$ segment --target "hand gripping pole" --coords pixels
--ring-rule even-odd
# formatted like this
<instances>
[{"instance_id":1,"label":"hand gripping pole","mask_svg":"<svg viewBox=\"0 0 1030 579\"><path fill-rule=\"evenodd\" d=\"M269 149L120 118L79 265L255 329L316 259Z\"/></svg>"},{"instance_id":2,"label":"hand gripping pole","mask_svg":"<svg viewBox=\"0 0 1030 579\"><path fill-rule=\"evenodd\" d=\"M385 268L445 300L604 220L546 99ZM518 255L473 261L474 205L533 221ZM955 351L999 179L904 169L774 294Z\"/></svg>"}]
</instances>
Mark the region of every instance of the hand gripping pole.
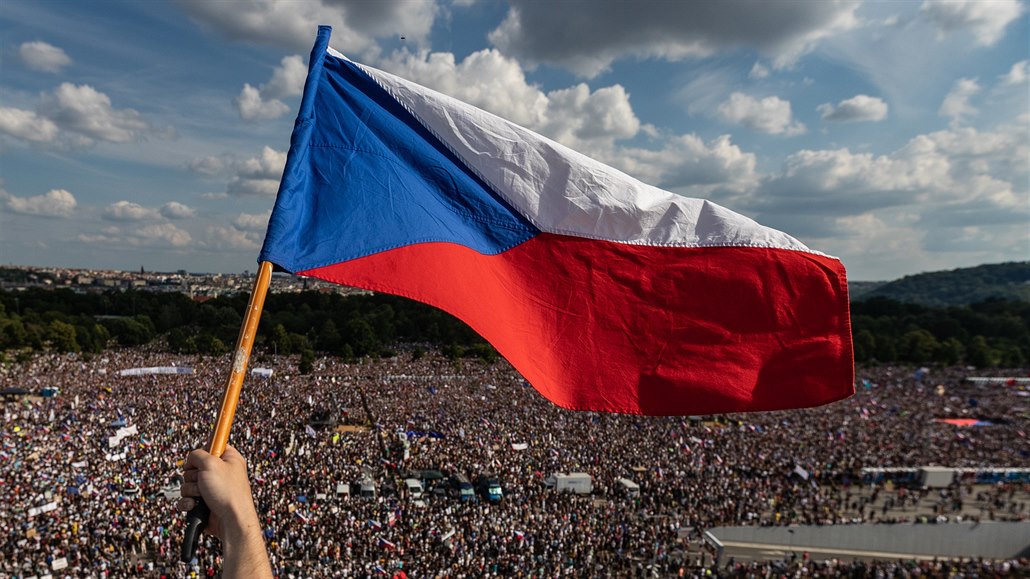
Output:
<instances>
[{"instance_id":1,"label":"hand gripping pole","mask_svg":"<svg viewBox=\"0 0 1030 579\"><path fill-rule=\"evenodd\" d=\"M271 262L260 262L259 268L246 313L232 358L232 363L216 425L209 443L208 452L219 458L224 452L237 406L251 351L253 345L271 276L272 266ZM182 562L190 562L194 557L201 533L206 527L210 511L198 496L196 506L187 513L186 524L180 558Z\"/></svg>"}]
</instances>

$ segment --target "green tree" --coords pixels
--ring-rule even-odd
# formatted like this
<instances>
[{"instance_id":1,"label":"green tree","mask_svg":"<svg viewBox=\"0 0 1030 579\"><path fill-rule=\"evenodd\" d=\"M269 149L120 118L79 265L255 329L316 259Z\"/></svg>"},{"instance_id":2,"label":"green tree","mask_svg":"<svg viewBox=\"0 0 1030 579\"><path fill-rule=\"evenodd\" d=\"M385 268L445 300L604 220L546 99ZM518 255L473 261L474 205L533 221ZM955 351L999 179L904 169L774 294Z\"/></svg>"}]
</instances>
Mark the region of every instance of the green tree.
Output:
<instances>
[{"instance_id":1,"label":"green tree","mask_svg":"<svg viewBox=\"0 0 1030 579\"><path fill-rule=\"evenodd\" d=\"M939 343L938 347L934 354L934 361L942 365L950 366L958 363L963 359L964 353L964 348L962 344L958 339L951 337Z\"/></svg>"},{"instance_id":2,"label":"green tree","mask_svg":"<svg viewBox=\"0 0 1030 579\"><path fill-rule=\"evenodd\" d=\"M307 348L301 351L299 366L299 370L300 374L310 374L313 370L313 365L315 357L313 349Z\"/></svg>"},{"instance_id":3,"label":"green tree","mask_svg":"<svg viewBox=\"0 0 1030 579\"><path fill-rule=\"evenodd\" d=\"M876 354L875 356L878 361L887 363L895 361L898 356L895 341L890 335L881 335L876 341Z\"/></svg>"},{"instance_id":4,"label":"green tree","mask_svg":"<svg viewBox=\"0 0 1030 579\"><path fill-rule=\"evenodd\" d=\"M339 332L335 323L331 320L326 320L322 325L318 333L316 340L316 344L319 350L327 352L338 352L343 344L343 339Z\"/></svg>"},{"instance_id":5,"label":"green tree","mask_svg":"<svg viewBox=\"0 0 1030 579\"><path fill-rule=\"evenodd\" d=\"M1009 343L1001 347L999 353L999 363L1002 367L1011 368L1016 368L1023 367L1026 360L1024 355L1020 348L1013 344Z\"/></svg>"},{"instance_id":6,"label":"green tree","mask_svg":"<svg viewBox=\"0 0 1030 579\"><path fill-rule=\"evenodd\" d=\"M343 344L339 352L339 356L341 360L348 363L352 362L355 358L354 352L350 344Z\"/></svg>"},{"instance_id":7,"label":"green tree","mask_svg":"<svg viewBox=\"0 0 1030 579\"><path fill-rule=\"evenodd\" d=\"M978 335L973 338L972 342L967 349L966 361L970 364L978 368L987 368L994 365L992 353L988 345L984 336Z\"/></svg>"},{"instance_id":8,"label":"green tree","mask_svg":"<svg viewBox=\"0 0 1030 579\"><path fill-rule=\"evenodd\" d=\"M934 336L927 331L922 329L917 329L906 332L902 337L900 341L899 347L901 359L916 364L925 364L931 360L939 345Z\"/></svg>"},{"instance_id":9,"label":"green tree","mask_svg":"<svg viewBox=\"0 0 1030 579\"><path fill-rule=\"evenodd\" d=\"M873 358L876 352L876 338L870 330L866 329L862 329L854 334L853 340L855 359L860 362L866 362Z\"/></svg>"},{"instance_id":10,"label":"green tree","mask_svg":"<svg viewBox=\"0 0 1030 579\"><path fill-rule=\"evenodd\" d=\"M292 342L288 333L284 325L280 323L273 327L271 342L276 353L282 355L288 355L293 353L292 346Z\"/></svg>"},{"instance_id":11,"label":"green tree","mask_svg":"<svg viewBox=\"0 0 1030 579\"><path fill-rule=\"evenodd\" d=\"M28 345L28 333L22 321L18 318L14 318L8 320L0 326L0 350L21 348Z\"/></svg>"},{"instance_id":12,"label":"green tree","mask_svg":"<svg viewBox=\"0 0 1030 579\"><path fill-rule=\"evenodd\" d=\"M52 320L48 326L47 335L47 339L55 350L62 352L79 352L81 348L76 339L76 330L74 326L68 323L57 320Z\"/></svg>"},{"instance_id":13,"label":"green tree","mask_svg":"<svg viewBox=\"0 0 1030 579\"><path fill-rule=\"evenodd\" d=\"M230 350L221 339L209 332L203 332L195 338L195 342L198 353L205 355L214 356L223 355Z\"/></svg>"},{"instance_id":14,"label":"green tree","mask_svg":"<svg viewBox=\"0 0 1030 579\"><path fill-rule=\"evenodd\" d=\"M118 343L125 346L136 346L149 343L153 339L154 335L151 323L149 327L144 322L149 322L149 318L145 316L137 316L134 318L113 318L104 320L103 324Z\"/></svg>"},{"instance_id":15,"label":"green tree","mask_svg":"<svg viewBox=\"0 0 1030 579\"><path fill-rule=\"evenodd\" d=\"M370 324L362 318L355 318L348 321L345 330L345 342L351 346L355 356L360 357L366 356L375 353L379 347L378 337Z\"/></svg>"}]
</instances>

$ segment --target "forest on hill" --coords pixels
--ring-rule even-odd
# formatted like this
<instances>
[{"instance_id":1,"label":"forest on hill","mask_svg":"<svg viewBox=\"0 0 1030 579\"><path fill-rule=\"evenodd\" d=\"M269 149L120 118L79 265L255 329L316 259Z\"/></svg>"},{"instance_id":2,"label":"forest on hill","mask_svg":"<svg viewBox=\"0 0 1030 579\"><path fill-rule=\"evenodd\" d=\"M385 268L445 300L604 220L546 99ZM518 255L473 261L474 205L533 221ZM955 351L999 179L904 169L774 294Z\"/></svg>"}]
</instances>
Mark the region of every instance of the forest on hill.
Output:
<instances>
[{"instance_id":1,"label":"forest on hill","mask_svg":"<svg viewBox=\"0 0 1030 579\"><path fill-rule=\"evenodd\" d=\"M855 291L851 292L852 300L875 298L887 298L902 302L938 307L967 305L996 299L1030 302L1030 262L1009 262L996 264L986 264L974 267L917 274L884 283L855 282Z\"/></svg>"},{"instance_id":2,"label":"forest on hill","mask_svg":"<svg viewBox=\"0 0 1030 579\"><path fill-rule=\"evenodd\" d=\"M42 349L93 354L110 347L143 345L158 341L172 352L224 354L235 344L248 298L244 295L219 298L200 303L182 294L116 290L100 294L79 294L66 289L31 289L17 292L0 291L0 353L7 359ZM289 294L271 294L267 297L256 342L259 351L282 354L300 354L305 371L317 352L353 359L365 356L390 356L398 347L438 349L451 358L472 356L490 360L497 358L496 351L461 321L435 308L391 295L350 295L306 292ZM857 362L868 362L953 365L958 363L981 367L1022 367L1030 364L1030 301L992 299L967 305L928 306L882 297L873 297L852 303L852 325Z\"/></svg>"}]
</instances>

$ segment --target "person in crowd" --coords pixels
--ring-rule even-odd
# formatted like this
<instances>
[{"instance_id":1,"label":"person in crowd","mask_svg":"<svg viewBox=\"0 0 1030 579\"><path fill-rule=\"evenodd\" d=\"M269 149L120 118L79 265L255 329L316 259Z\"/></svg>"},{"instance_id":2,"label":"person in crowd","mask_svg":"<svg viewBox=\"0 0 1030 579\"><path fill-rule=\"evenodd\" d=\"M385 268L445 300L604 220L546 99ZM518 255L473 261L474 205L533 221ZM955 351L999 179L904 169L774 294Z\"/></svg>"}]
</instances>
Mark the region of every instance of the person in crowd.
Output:
<instances>
[{"instance_id":1,"label":"person in crowd","mask_svg":"<svg viewBox=\"0 0 1030 579\"><path fill-rule=\"evenodd\" d=\"M225 576L266 549L271 574L286 578L387 577L580 576L601 577L733 575L991 575L1025 573L1028 561L854 562L826 560L814 553L791 561L715 562L715 553L703 540L705 530L724 525L907 525L1030 520L1030 489L1025 480L979 480L972 474L948 488L923 491L905 483L905 471L889 477L869 476L862 468L909 468L934 464L981 470L1030 467L1021 386L975 384L966 368L936 368L927 373L886 365L858 368L854 397L813 409L706 417L643 417L567 411L550 404L505 362L454 361L431 352L402 351L393 357L349 363L330 357L316 359L313 374L299 374L299 358L256 352L250 366L271 368L272 374L248 376L230 438L233 449L219 459L191 450L207 439L221 400L225 358L175 355L150 346L112 350L92 357L48 352L2 367L0 387L59 390L55 397L26 396L0 404L0 576L139 578ZM456 498L432 481L418 500L405 492L402 479L427 471L499 479L504 493L500 501ZM192 563L178 563L184 518L175 503L179 496L212 498L214 535L204 534ZM594 491L586 497L557 492L544 483L555 472L589 472ZM155 366L191 367L193 374L120 376L119 370ZM222 502L204 473L228 472L231 503ZM979 426L955 426L938 419L990 417ZM624 492L617 479L628 478L640 485L639 497ZM239 506L250 502L256 515L239 516Z\"/></svg>"}]
</instances>

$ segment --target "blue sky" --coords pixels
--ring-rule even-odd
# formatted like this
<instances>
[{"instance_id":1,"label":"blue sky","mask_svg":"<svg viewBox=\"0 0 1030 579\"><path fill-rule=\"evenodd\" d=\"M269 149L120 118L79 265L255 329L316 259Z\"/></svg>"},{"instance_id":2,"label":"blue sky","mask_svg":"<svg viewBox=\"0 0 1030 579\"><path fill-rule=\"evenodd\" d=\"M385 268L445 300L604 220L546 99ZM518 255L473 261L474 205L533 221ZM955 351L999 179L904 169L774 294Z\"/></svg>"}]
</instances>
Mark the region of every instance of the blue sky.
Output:
<instances>
[{"instance_id":1,"label":"blue sky","mask_svg":"<svg viewBox=\"0 0 1030 579\"><path fill-rule=\"evenodd\" d=\"M798 238L813 248L842 258L853 280L885 280L919 272L1030 258L1030 17L1026 3L1014 0L852 2L484 1L391 1L181 0L177 2L6 0L0 10L0 263L93 268L240 272L253 269L280 175L317 24L334 26L332 46L352 58L450 94L540 132L654 185L689 196L707 198Z\"/></svg>"}]
</instances>

